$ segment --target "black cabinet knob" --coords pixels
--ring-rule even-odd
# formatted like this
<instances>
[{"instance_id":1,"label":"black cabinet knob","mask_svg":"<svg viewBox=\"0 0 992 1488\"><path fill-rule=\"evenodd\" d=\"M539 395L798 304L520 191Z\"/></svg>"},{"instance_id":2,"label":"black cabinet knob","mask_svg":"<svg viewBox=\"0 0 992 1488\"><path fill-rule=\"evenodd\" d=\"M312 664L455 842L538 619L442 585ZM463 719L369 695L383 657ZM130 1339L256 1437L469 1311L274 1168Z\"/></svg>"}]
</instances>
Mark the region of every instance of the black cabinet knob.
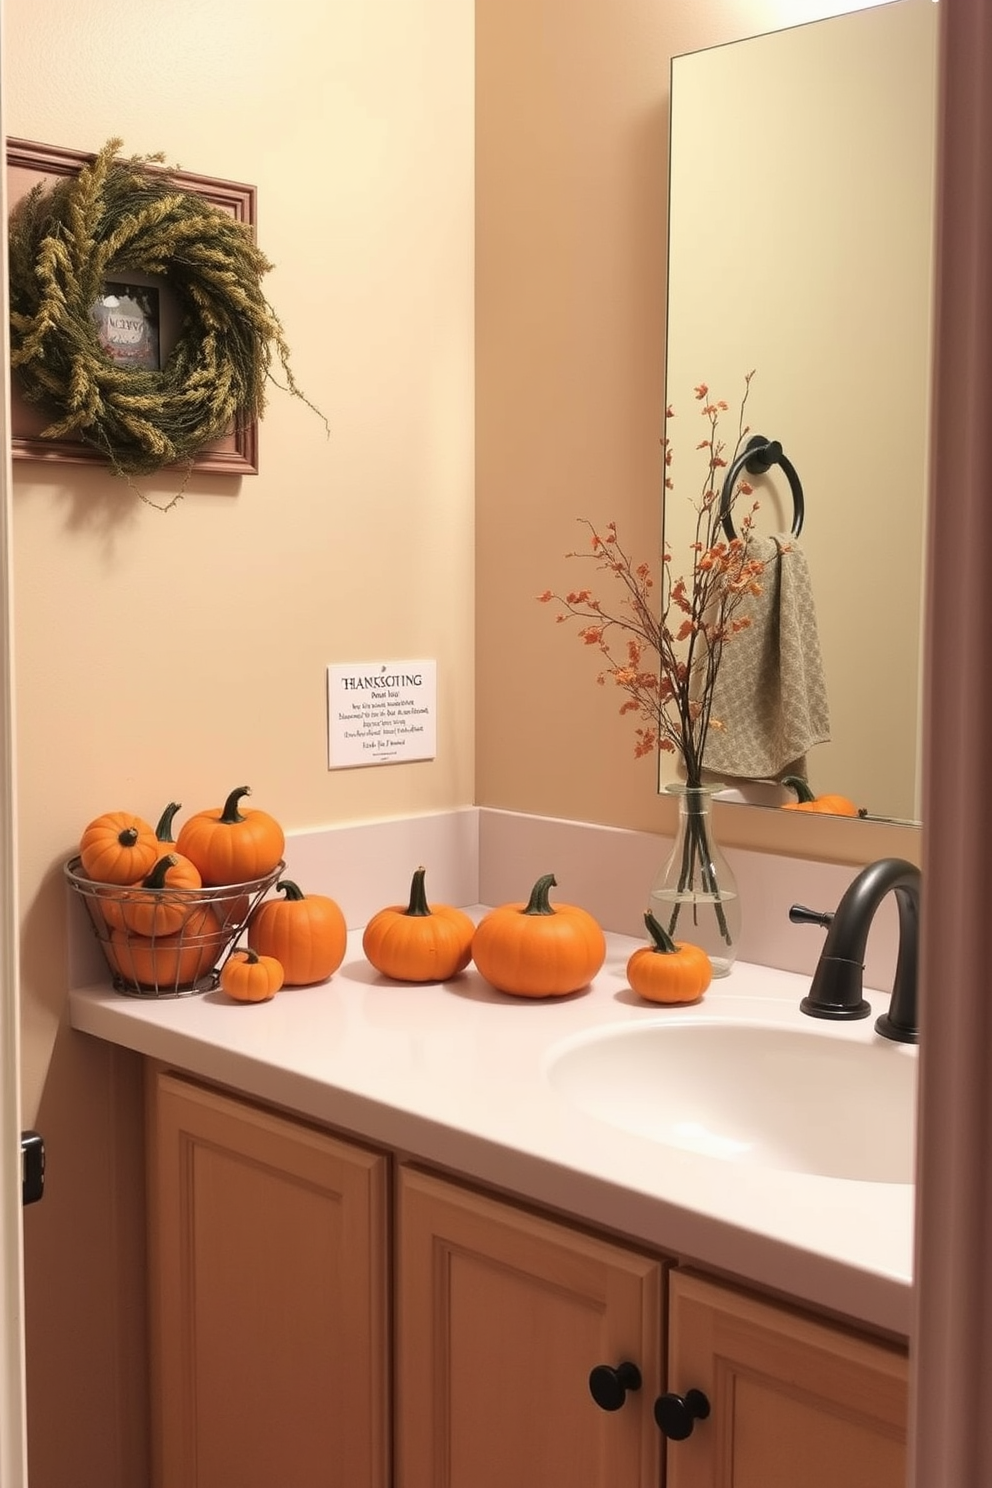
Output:
<instances>
[{"instance_id":1,"label":"black cabinet knob","mask_svg":"<svg viewBox=\"0 0 992 1488\"><path fill-rule=\"evenodd\" d=\"M665 1393L657 1399L654 1406L655 1420L662 1433L670 1439L678 1441L688 1438L692 1433L696 1420L706 1419L710 1413L710 1403L705 1394L698 1389L690 1389L684 1396L674 1393Z\"/></svg>"},{"instance_id":2,"label":"black cabinet knob","mask_svg":"<svg viewBox=\"0 0 992 1488\"><path fill-rule=\"evenodd\" d=\"M623 1362L615 1367L603 1364L594 1367L589 1376L589 1390L596 1404L605 1411L615 1411L623 1406L628 1391L635 1391L641 1388L642 1380L640 1371L636 1365L630 1362Z\"/></svg>"}]
</instances>

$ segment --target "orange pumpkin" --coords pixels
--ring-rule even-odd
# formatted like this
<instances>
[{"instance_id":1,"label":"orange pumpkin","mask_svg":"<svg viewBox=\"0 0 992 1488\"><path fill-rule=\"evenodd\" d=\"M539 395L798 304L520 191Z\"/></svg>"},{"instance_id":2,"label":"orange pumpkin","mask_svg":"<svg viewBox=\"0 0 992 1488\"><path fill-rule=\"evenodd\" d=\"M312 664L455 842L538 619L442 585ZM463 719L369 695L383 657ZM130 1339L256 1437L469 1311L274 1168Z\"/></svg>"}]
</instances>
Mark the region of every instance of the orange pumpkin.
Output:
<instances>
[{"instance_id":1,"label":"orange pumpkin","mask_svg":"<svg viewBox=\"0 0 992 1488\"><path fill-rule=\"evenodd\" d=\"M418 867L413 874L409 904L386 907L371 918L363 934L363 950L371 965L382 974L397 980L419 983L445 981L463 970L469 963L475 926L461 909L442 904L429 906L425 890L425 867Z\"/></svg>"},{"instance_id":2,"label":"orange pumpkin","mask_svg":"<svg viewBox=\"0 0 992 1488\"><path fill-rule=\"evenodd\" d=\"M223 948L224 938L216 916L208 906L193 910L179 932L167 936L143 937L124 930L114 930L106 950L112 965L125 982L133 986L165 992L190 988L215 965Z\"/></svg>"},{"instance_id":3,"label":"orange pumpkin","mask_svg":"<svg viewBox=\"0 0 992 1488\"><path fill-rule=\"evenodd\" d=\"M260 956L251 948L232 952L221 969L219 984L222 991L236 1001L254 1003L271 1000L284 983L283 968L277 959L267 956Z\"/></svg>"},{"instance_id":4,"label":"orange pumpkin","mask_svg":"<svg viewBox=\"0 0 992 1488\"><path fill-rule=\"evenodd\" d=\"M81 837L79 854L84 875L97 882L128 885L139 882L152 868L159 855L157 840L153 828L141 817L125 811L110 811L89 822Z\"/></svg>"},{"instance_id":5,"label":"orange pumpkin","mask_svg":"<svg viewBox=\"0 0 992 1488\"><path fill-rule=\"evenodd\" d=\"M334 899L318 894L304 895L294 882L282 878L276 885L278 891L285 894L285 899L267 900L254 910L249 921L248 946L261 955L274 958L282 965L286 986L302 986L327 980L341 966L347 943L347 929L342 912Z\"/></svg>"},{"instance_id":6,"label":"orange pumpkin","mask_svg":"<svg viewBox=\"0 0 992 1488\"><path fill-rule=\"evenodd\" d=\"M499 990L518 996L539 997L565 995L585 987L602 967L606 952L605 936L597 921L584 909L569 904L550 905L549 891L557 882L550 873L537 880L527 903L507 904L490 911L480 922L472 941L472 956L479 972Z\"/></svg>"},{"instance_id":7,"label":"orange pumpkin","mask_svg":"<svg viewBox=\"0 0 992 1488\"><path fill-rule=\"evenodd\" d=\"M201 883L200 873L189 860L176 853L170 853L160 857L141 885L126 892L114 907L123 925L136 934L148 937L170 935L179 930L196 905L188 893L169 893L169 889L185 891L200 889ZM108 905L105 910L108 921L111 917Z\"/></svg>"},{"instance_id":8,"label":"orange pumpkin","mask_svg":"<svg viewBox=\"0 0 992 1488\"><path fill-rule=\"evenodd\" d=\"M170 802L163 811L155 829L155 834L159 844L159 854L163 856L176 850L177 845L173 832L173 823L175 815L181 808L181 803Z\"/></svg>"},{"instance_id":9,"label":"orange pumpkin","mask_svg":"<svg viewBox=\"0 0 992 1488\"><path fill-rule=\"evenodd\" d=\"M640 997L655 1003L678 1004L693 1003L700 1000L712 980L712 966L709 956L698 946L683 942L675 942L649 910L643 917L652 943L634 951L628 960L626 970L630 986Z\"/></svg>"},{"instance_id":10,"label":"orange pumpkin","mask_svg":"<svg viewBox=\"0 0 992 1488\"><path fill-rule=\"evenodd\" d=\"M183 824L177 842L178 851L192 861L200 871L204 885L217 886L243 883L263 877L279 865L285 845L283 829L272 816L261 810L240 807L240 802L251 790L246 786L233 790L223 806L198 812Z\"/></svg>"},{"instance_id":11,"label":"orange pumpkin","mask_svg":"<svg viewBox=\"0 0 992 1488\"><path fill-rule=\"evenodd\" d=\"M808 783L803 777L790 775L783 777L781 783L795 790L798 798L795 802L784 803L782 809L792 810L817 814L827 814L848 817L863 817L867 815L866 809L859 809L847 798L836 794L815 796Z\"/></svg>"}]
</instances>

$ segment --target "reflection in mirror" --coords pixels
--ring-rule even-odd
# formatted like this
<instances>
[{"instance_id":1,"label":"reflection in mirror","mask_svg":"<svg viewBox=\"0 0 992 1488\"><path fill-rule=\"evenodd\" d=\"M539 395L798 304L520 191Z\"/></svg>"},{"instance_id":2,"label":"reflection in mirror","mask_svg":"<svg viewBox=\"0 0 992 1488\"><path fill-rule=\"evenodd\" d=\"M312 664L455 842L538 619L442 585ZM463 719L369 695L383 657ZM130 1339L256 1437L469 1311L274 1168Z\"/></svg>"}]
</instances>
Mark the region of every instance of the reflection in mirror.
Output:
<instances>
[{"instance_id":1,"label":"reflection in mirror","mask_svg":"<svg viewBox=\"0 0 992 1488\"><path fill-rule=\"evenodd\" d=\"M920 818L920 671L930 350L936 7L928 0L896 2L680 57L672 63L667 378L672 489L665 497L665 535L675 576L688 564L696 473L693 389L703 382L730 406L721 427L732 457L745 375L754 368L746 412L750 431L780 442L801 481L806 505L800 545L809 577L829 708L829 740L809 750L805 765L814 793L849 796L873 818L914 821ZM781 464L749 479L759 504L754 532L767 539L791 530L794 496ZM782 787L741 782L731 798L776 804L795 797ZM727 645L721 666L734 668L733 644Z\"/></svg>"}]
</instances>

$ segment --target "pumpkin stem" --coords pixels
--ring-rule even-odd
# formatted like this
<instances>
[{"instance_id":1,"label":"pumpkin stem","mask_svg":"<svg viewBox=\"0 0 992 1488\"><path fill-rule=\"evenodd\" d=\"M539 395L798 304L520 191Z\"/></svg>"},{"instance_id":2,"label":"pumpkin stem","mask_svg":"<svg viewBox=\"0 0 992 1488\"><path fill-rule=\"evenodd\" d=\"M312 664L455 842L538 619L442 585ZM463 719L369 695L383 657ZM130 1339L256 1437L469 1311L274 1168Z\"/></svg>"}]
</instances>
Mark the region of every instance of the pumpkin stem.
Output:
<instances>
[{"instance_id":1,"label":"pumpkin stem","mask_svg":"<svg viewBox=\"0 0 992 1488\"><path fill-rule=\"evenodd\" d=\"M139 834L137 829L133 825L123 829L118 835L118 842L123 847L131 847L135 845L138 840Z\"/></svg>"},{"instance_id":2,"label":"pumpkin stem","mask_svg":"<svg viewBox=\"0 0 992 1488\"><path fill-rule=\"evenodd\" d=\"M554 915L557 911L549 904L549 888L557 886L557 881L553 874L547 874L538 879L533 888L528 902L522 913L534 915Z\"/></svg>"},{"instance_id":3,"label":"pumpkin stem","mask_svg":"<svg viewBox=\"0 0 992 1488\"><path fill-rule=\"evenodd\" d=\"M644 915L644 922L653 943L651 949L660 954L678 954L678 948L673 939L649 909Z\"/></svg>"},{"instance_id":4,"label":"pumpkin stem","mask_svg":"<svg viewBox=\"0 0 992 1488\"><path fill-rule=\"evenodd\" d=\"M164 843L170 843L174 841L173 826L174 815L181 809L181 803L170 802L164 810L156 827L155 834L158 840Z\"/></svg>"},{"instance_id":5,"label":"pumpkin stem","mask_svg":"<svg viewBox=\"0 0 992 1488\"><path fill-rule=\"evenodd\" d=\"M422 866L416 869L412 878L410 896L408 908L404 911L405 915L413 917L429 917L432 912L426 898L425 883L426 868Z\"/></svg>"},{"instance_id":6,"label":"pumpkin stem","mask_svg":"<svg viewBox=\"0 0 992 1488\"><path fill-rule=\"evenodd\" d=\"M250 794L250 786L236 788L231 792L226 801L219 819L222 824L235 824L243 822L245 818L238 810L239 801L244 796Z\"/></svg>"},{"instance_id":7,"label":"pumpkin stem","mask_svg":"<svg viewBox=\"0 0 992 1488\"><path fill-rule=\"evenodd\" d=\"M155 890L163 890L166 886L166 877L168 870L180 861L176 854L170 853L160 857L142 883L143 888Z\"/></svg>"},{"instance_id":8,"label":"pumpkin stem","mask_svg":"<svg viewBox=\"0 0 992 1488\"><path fill-rule=\"evenodd\" d=\"M246 963L254 965L258 963L259 957L256 951L248 946L239 948L239 954L243 956Z\"/></svg>"},{"instance_id":9,"label":"pumpkin stem","mask_svg":"<svg viewBox=\"0 0 992 1488\"><path fill-rule=\"evenodd\" d=\"M788 775L781 778L781 784L790 787L796 791L799 803L806 804L814 802L816 798L807 780L802 777L794 775Z\"/></svg>"},{"instance_id":10,"label":"pumpkin stem","mask_svg":"<svg viewBox=\"0 0 992 1488\"><path fill-rule=\"evenodd\" d=\"M301 901L306 897L296 884L292 881L284 879L280 879L276 885L277 892L284 892L286 896L286 901Z\"/></svg>"}]
</instances>

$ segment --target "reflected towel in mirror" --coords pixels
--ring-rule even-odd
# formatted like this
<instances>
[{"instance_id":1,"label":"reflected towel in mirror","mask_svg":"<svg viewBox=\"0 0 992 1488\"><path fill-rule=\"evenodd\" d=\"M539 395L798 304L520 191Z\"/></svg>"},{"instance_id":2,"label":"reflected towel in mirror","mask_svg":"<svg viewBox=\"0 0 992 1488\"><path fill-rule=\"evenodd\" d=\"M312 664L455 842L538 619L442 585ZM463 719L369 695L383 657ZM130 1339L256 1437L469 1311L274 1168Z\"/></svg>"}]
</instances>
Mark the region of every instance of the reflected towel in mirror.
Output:
<instances>
[{"instance_id":1,"label":"reflected towel in mirror","mask_svg":"<svg viewBox=\"0 0 992 1488\"><path fill-rule=\"evenodd\" d=\"M706 771L746 778L772 778L786 771L814 745L829 741L829 710L808 563L799 543L792 535L765 537L751 534L748 553L763 563L762 592L743 612L750 616L751 624L725 644L713 693L712 719L723 726L710 728L703 761Z\"/></svg>"}]
</instances>

